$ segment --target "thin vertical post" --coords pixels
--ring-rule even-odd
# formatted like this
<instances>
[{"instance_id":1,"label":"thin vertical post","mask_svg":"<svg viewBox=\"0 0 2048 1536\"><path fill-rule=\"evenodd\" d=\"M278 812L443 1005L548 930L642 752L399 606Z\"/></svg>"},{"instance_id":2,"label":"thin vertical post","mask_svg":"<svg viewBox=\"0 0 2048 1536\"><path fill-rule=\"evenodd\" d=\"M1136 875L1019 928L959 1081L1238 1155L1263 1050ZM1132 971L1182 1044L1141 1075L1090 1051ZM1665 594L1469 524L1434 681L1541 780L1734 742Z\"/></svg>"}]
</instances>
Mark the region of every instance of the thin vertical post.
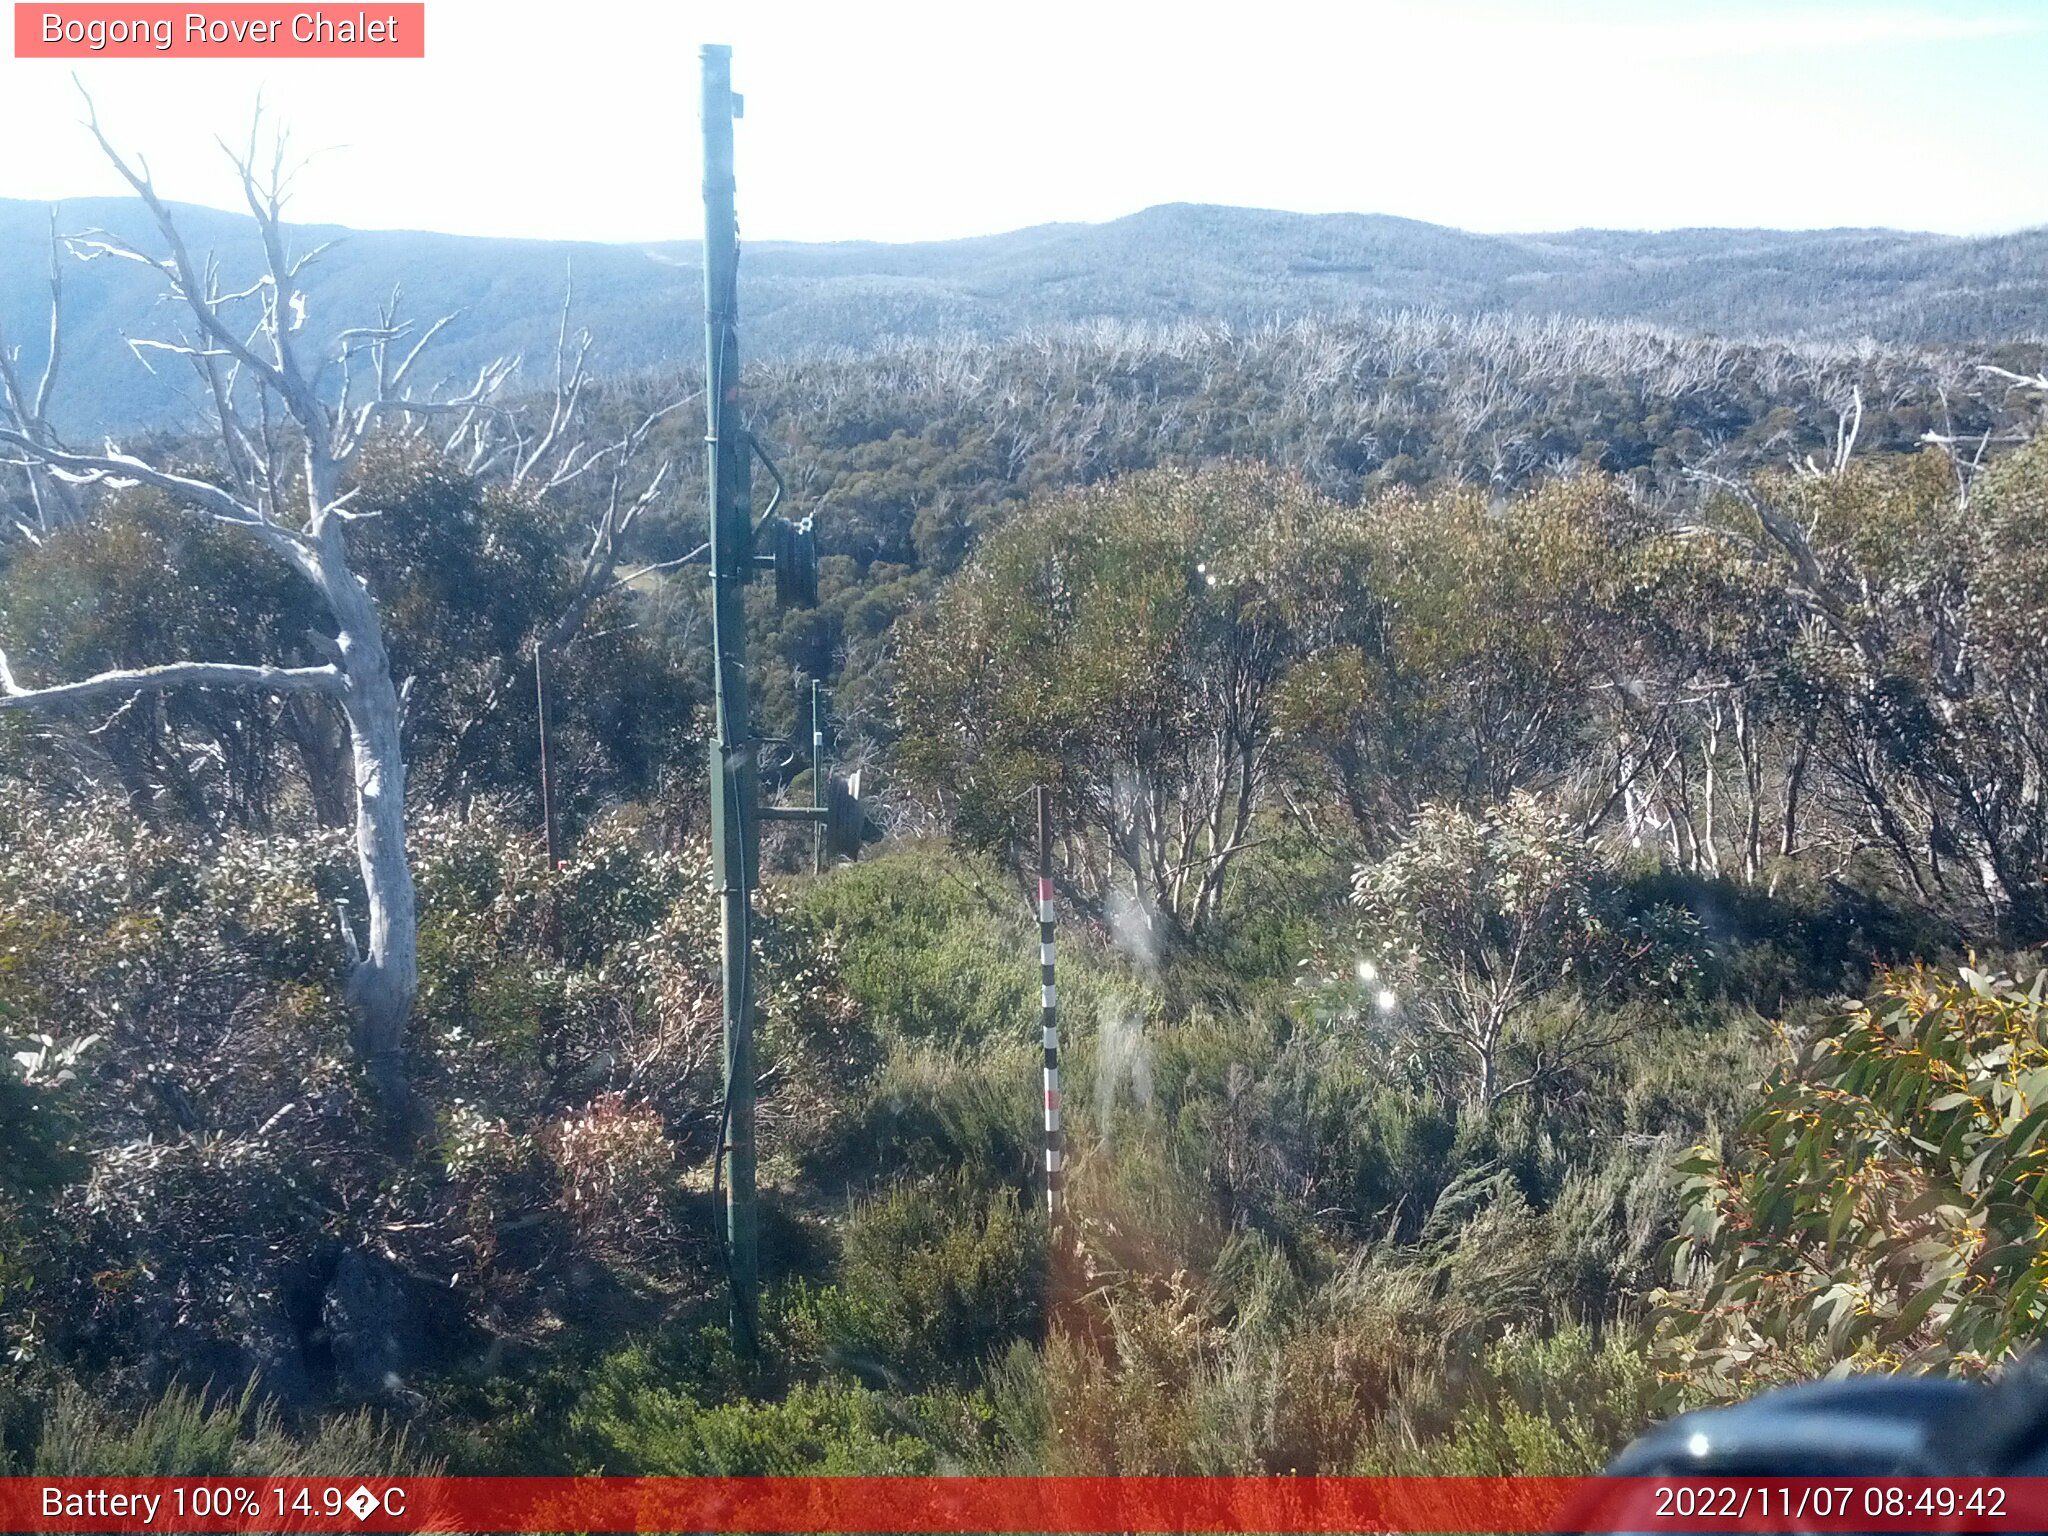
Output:
<instances>
[{"instance_id":1,"label":"thin vertical post","mask_svg":"<svg viewBox=\"0 0 2048 1536\"><path fill-rule=\"evenodd\" d=\"M560 856L551 768L549 711L545 644L536 638L534 661L539 740L539 774L547 868L551 873L559 867Z\"/></svg>"},{"instance_id":2,"label":"thin vertical post","mask_svg":"<svg viewBox=\"0 0 2048 1536\"><path fill-rule=\"evenodd\" d=\"M1043 1063L1044 1114L1044 1156L1047 1208L1050 1221L1057 1225L1062 1210L1063 1150L1060 1111L1060 1086L1054 954L1054 909L1050 807L1048 789L1039 786L1036 792Z\"/></svg>"},{"instance_id":3,"label":"thin vertical post","mask_svg":"<svg viewBox=\"0 0 2048 1536\"><path fill-rule=\"evenodd\" d=\"M825 806L823 774L824 737L821 710L821 687L818 678L811 679L811 768L812 810L821 812ZM822 817L813 821L812 831L813 875L822 874L824 829Z\"/></svg>"},{"instance_id":4,"label":"thin vertical post","mask_svg":"<svg viewBox=\"0 0 2048 1536\"><path fill-rule=\"evenodd\" d=\"M710 768L713 881L720 903L723 1000L725 1232L733 1341L744 1354L755 1350L758 1283L758 1218L756 1195L754 1001L751 990L751 889L757 873L758 766L749 727L743 591L752 566L750 456L738 409L737 264L733 123L740 105L730 86L730 48L706 44L701 51L703 166L708 497L716 732Z\"/></svg>"}]
</instances>

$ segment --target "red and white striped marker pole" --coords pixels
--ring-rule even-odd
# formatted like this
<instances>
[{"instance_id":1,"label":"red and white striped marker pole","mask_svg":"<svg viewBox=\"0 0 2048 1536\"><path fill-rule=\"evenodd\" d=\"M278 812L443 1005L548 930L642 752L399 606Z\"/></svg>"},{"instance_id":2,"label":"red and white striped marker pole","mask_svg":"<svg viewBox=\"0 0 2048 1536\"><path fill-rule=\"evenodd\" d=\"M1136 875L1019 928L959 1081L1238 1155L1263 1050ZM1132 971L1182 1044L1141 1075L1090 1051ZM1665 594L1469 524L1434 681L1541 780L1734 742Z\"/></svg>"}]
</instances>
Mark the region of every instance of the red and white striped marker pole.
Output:
<instances>
[{"instance_id":1,"label":"red and white striped marker pole","mask_svg":"<svg viewBox=\"0 0 2048 1536\"><path fill-rule=\"evenodd\" d=\"M1044 1107L1044 1156L1048 1218L1057 1224L1062 1208L1063 1148L1060 1115L1060 1089L1054 958L1054 910L1049 795L1044 785L1036 790L1038 846L1038 908L1040 944Z\"/></svg>"}]
</instances>

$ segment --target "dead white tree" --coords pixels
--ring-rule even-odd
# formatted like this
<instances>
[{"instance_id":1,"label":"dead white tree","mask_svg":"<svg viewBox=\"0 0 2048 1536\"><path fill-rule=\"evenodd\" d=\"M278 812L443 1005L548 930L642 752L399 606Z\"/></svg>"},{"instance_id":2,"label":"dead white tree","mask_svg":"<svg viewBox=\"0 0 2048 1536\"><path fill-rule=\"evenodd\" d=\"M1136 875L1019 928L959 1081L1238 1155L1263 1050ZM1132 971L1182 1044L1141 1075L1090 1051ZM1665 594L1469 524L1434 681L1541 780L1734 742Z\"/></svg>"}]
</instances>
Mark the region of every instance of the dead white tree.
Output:
<instances>
[{"instance_id":1,"label":"dead white tree","mask_svg":"<svg viewBox=\"0 0 2048 1536\"><path fill-rule=\"evenodd\" d=\"M51 210L48 272L49 318L43 365L32 387L21 370L21 351L0 331L0 416L47 448L64 446L49 422L49 410L62 359L62 283L61 242L57 232L55 208ZM77 499L68 485L37 473L31 460L21 457L11 461L25 471L34 525L17 524L17 532L34 542L58 527L74 521L78 512Z\"/></svg>"},{"instance_id":2,"label":"dead white tree","mask_svg":"<svg viewBox=\"0 0 2048 1536\"><path fill-rule=\"evenodd\" d=\"M81 487L153 487L190 517L237 530L271 550L321 594L335 633L308 636L324 662L309 666L260 666L180 660L37 687L22 683L0 652L0 708L46 710L179 688L233 688L327 699L344 719L355 787L355 841L368 911L361 935L343 919L356 1050L375 1091L396 1110L407 1102L406 1034L417 986L417 914L405 839L406 779L402 726L412 680L394 677L373 594L351 567L346 530L363 516L343 482L364 446L387 429L427 443L461 470L543 500L591 477L609 480L590 515L588 544L569 602L534 641L536 655L570 645L598 600L648 574L691 558L619 572L629 534L672 476L673 460L645 461L656 424L696 396L668 399L595 448L584 436L592 390L590 333L570 333L574 281L566 286L555 352L553 389L524 407L503 402L523 362L516 354L488 361L464 388L416 390L413 378L423 355L456 315L419 326L402 319L396 291L370 325L342 329L324 349L303 340L310 298L299 280L325 247L294 254L282 219L289 188L285 136L274 136L267 165L259 165L260 107L245 150L227 150L261 241L262 271L246 287L226 289L215 259L196 260L140 157L131 163L107 139L88 100L87 129L148 210L166 254L150 255L99 231L53 240L50 345L41 379L27 388L13 354L0 347L0 444L31 476L40 531L76 518ZM53 254L60 244L82 259L133 261L154 269L183 324L173 336L127 340L140 361L170 357L191 368L210 409L214 451L207 478L153 464L108 444L97 451L72 450L50 426L47 411L61 353L61 275Z\"/></svg>"},{"instance_id":3,"label":"dead white tree","mask_svg":"<svg viewBox=\"0 0 2048 1536\"><path fill-rule=\"evenodd\" d=\"M78 257L139 262L157 272L182 325L171 337L129 341L139 360L168 356L190 365L210 401L218 441L210 478L162 467L108 444L92 452L62 446L43 420L47 389L30 394L9 383L0 444L58 486L152 487L189 516L243 533L279 557L321 596L335 632L311 637L324 662L308 666L259 666L180 660L46 686L24 684L0 655L0 708L42 710L175 688L229 688L319 696L332 702L346 723L355 790L355 844L368 908L365 931L344 930L352 960L347 989L354 1016L354 1045L375 1092L395 1109L407 1100L406 1033L417 985L415 893L405 844L406 768L401 747L404 690L393 674L375 599L351 566L346 529L358 516L342 483L351 463L387 418L475 417L512 371L501 363L485 367L467 393L439 399L415 395L411 380L422 353L454 316L415 329L388 311L371 327L345 331L316 363L301 336L309 299L299 281L320 250L292 254L281 216L289 185L283 134L276 134L267 167L258 164L260 109L246 151L227 149L263 247L262 273L240 290L225 289L216 260L195 258L142 159L128 160L110 143L89 103L86 127L149 212L166 254L152 256L104 232L66 238Z\"/></svg>"}]
</instances>

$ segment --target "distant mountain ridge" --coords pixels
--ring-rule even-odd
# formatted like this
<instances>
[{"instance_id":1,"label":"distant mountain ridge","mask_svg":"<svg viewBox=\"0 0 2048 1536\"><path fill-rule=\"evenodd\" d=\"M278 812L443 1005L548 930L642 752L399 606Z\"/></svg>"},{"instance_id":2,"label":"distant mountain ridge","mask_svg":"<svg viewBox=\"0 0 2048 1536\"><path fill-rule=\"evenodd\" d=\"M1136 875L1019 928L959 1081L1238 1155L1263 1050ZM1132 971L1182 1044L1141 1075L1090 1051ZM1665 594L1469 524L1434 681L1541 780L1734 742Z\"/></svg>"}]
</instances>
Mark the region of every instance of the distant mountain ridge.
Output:
<instances>
[{"instance_id":1,"label":"distant mountain ridge","mask_svg":"<svg viewBox=\"0 0 2048 1536\"><path fill-rule=\"evenodd\" d=\"M1609 231L1487 236L1380 214L1309 214L1174 203L1101 224L1056 224L943 243L752 243L743 251L743 342L749 355L781 356L959 334L993 337L1090 321L1255 323L1316 313L1396 309L1563 314L1738 336L1782 336L1911 344L1987 343L2048 332L2048 229L1978 239L1873 229ZM701 351L701 282L695 241L633 246L300 226L297 242L338 241L307 274L308 332L314 341L369 318L395 285L405 289L405 313L420 319L463 311L436 349L440 370L459 377L500 353L520 352L535 368L549 359L565 271L574 265L578 322L594 332L598 367L619 372L694 366ZM56 413L63 428L80 434L180 424L193 407L191 384L172 370L145 371L119 338L159 334L151 274L129 263L66 263L67 362ZM0 328L31 371L41 365L47 206L0 199ZM246 217L188 205L177 210L190 246L220 253L225 278L256 270L252 222ZM59 204L60 229L103 228L155 250L138 202L91 198Z\"/></svg>"}]
</instances>

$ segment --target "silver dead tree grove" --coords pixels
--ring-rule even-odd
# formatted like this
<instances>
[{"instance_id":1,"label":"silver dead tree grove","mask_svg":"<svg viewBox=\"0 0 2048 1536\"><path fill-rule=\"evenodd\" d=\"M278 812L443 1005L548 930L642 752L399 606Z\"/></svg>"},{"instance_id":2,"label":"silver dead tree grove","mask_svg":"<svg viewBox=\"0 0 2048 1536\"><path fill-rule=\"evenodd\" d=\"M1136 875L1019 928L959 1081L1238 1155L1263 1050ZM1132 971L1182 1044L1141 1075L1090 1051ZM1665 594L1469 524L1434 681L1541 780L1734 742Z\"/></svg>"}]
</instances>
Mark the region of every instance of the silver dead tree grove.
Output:
<instances>
[{"instance_id":1,"label":"silver dead tree grove","mask_svg":"<svg viewBox=\"0 0 2048 1536\"><path fill-rule=\"evenodd\" d=\"M620 493L647 427L595 452L575 439L588 338L570 342L565 318L553 401L539 401L534 424L495 400L517 369L517 358L486 364L466 390L416 393L412 380L422 353L455 316L417 327L398 319L396 294L372 324L342 331L319 353L301 336L308 301L299 281L320 250L292 253L281 215L289 181L282 134L261 165L257 131L232 161L262 243L262 272L247 286L229 291L213 258L195 259L143 162L124 159L89 112L87 125L107 157L146 206L166 253L155 257L102 233L66 237L63 243L80 258L136 261L156 270L182 324L175 336L128 342L141 357L169 356L192 369L213 409L210 478L175 471L108 446L96 451L74 449L53 430L45 413L54 374L61 288L52 280L52 348L41 382L27 388L11 357L0 399L0 444L17 465L48 478L66 511L78 487L152 486L189 516L239 531L272 550L320 594L335 633L309 637L325 659L319 665L250 665L179 660L41 686L17 678L0 651L0 708L49 710L188 686L318 695L330 700L346 722L356 792L354 837L368 913L360 935L344 920L355 1049L375 1093L394 1110L407 1101L406 1034L418 984L415 892L406 849L406 767L401 746L405 688L394 676L373 594L351 566L346 530L357 517L344 476L364 445L387 426L433 438L456 466L542 495L592 471L609 468L614 486L597 523L569 629L589 605L584 590L609 585L620 532L657 489L668 467L656 468L643 494Z\"/></svg>"}]
</instances>

